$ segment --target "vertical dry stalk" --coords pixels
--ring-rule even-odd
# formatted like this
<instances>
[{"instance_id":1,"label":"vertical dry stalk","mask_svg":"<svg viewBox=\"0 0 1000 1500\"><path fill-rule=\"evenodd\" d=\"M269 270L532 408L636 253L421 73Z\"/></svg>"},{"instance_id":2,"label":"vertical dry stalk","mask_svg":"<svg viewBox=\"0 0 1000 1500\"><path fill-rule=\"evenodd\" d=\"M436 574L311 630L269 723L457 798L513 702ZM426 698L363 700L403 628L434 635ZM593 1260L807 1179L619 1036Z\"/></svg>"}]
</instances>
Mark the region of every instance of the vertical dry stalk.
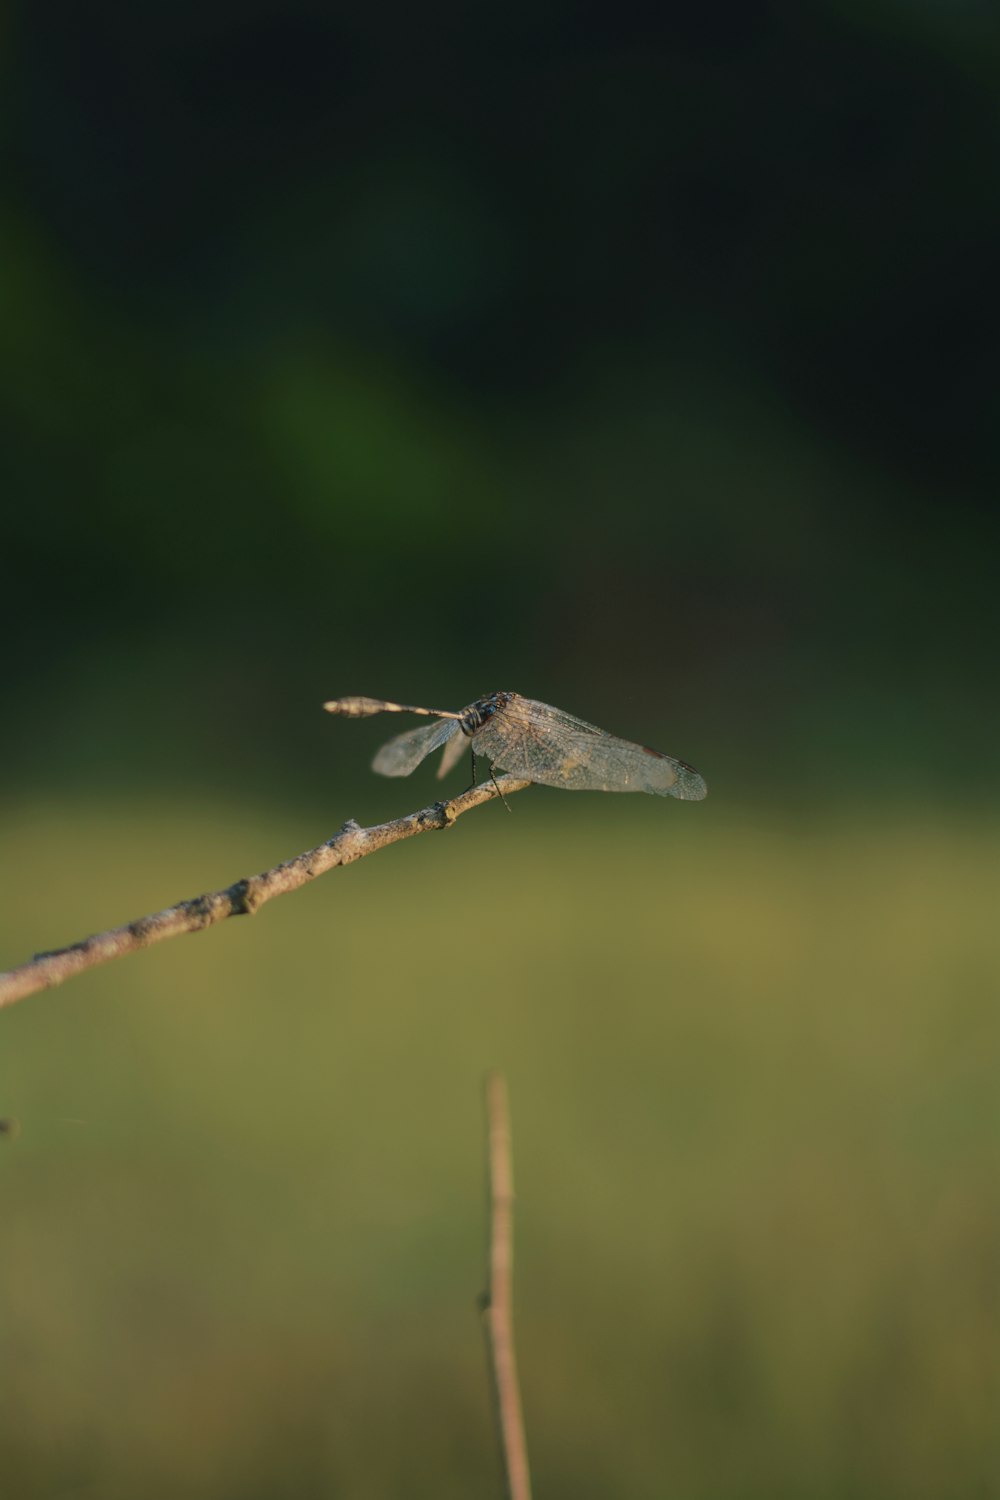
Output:
<instances>
[{"instance_id":1,"label":"vertical dry stalk","mask_svg":"<svg viewBox=\"0 0 1000 1500\"><path fill-rule=\"evenodd\" d=\"M513 1213L514 1195L510 1127L506 1082L501 1073L491 1073L486 1081L489 1187L489 1251L488 1282L482 1305L504 1475L508 1500L531 1500L531 1486L514 1347L512 1293L513 1269Z\"/></svg>"}]
</instances>

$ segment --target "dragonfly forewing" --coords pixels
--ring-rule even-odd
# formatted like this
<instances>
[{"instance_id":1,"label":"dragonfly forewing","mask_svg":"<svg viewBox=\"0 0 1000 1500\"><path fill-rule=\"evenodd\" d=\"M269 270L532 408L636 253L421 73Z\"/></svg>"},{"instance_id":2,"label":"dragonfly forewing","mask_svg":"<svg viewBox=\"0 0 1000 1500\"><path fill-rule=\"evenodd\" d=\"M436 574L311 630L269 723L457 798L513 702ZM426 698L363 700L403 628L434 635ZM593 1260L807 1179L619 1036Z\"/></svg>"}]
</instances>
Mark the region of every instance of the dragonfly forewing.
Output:
<instances>
[{"instance_id":1,"label":"dragonfly forewing","mask_svg":"<svg viewBox=\"0 0 1000 1500\"><path fill-rule=\"evenodd\" d=\"M621 739L548 705L518 696L473 737L475 752L489 758L495 767L540 783L570 790L633 791L671 796L684 800L701 800L708 791L699 773L679 760L641 745Z\"/></svg>"}]
</instances>

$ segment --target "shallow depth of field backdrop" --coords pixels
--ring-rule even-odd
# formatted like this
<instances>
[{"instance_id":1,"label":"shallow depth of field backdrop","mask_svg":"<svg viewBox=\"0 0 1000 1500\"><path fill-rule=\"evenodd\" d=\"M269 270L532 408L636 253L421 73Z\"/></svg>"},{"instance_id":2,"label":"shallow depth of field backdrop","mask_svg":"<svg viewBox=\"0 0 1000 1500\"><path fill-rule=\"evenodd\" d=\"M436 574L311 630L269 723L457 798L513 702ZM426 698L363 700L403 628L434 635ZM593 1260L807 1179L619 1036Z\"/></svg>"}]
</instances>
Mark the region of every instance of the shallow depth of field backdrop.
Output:
<instances>
[{"instance_id":1,"label":"shallow depth of field backdrop","mask_svg":"<svg viewBox=\"0 0 1000 1500\"><path fill-rule=\"evenodd\" d=\"M2 30L4 141L0 182L0 449L3 611L0 966L266 867L338 828L419 808L439 793L431 772L380 783L366 767L397 721L335 722L321 700L356 691L451 707L508 686L693 761L711 787L704 805L533 790L271 904L257 917L141 954L0 1014L0 1114L19 1117L21 1138L0 1143L0 1467L10 1500L497 1494L498 1481L476 1298L483 1274L482 1072L500 1065L510 1080L519 1194L517 1308L524 1402L539 1496L981 1497L1000 1493L1000 1157L996 634L1000 41L987 6L889 3L677 7L651 22L563 5L386 11L295 0L17 6Z\"/></svg>"}]
</instances>

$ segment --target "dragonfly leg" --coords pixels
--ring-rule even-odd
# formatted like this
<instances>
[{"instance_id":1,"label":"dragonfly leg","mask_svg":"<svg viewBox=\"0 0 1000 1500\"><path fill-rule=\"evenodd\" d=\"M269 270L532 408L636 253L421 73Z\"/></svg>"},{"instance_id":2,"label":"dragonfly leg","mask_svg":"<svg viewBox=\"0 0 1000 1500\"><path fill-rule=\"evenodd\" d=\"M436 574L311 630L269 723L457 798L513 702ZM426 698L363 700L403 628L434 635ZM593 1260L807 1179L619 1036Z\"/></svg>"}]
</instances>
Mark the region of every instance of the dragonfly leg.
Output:
<instances>
[{"instance_id":1,"label":"dragonfly leg","mask_svg":"<svg viewBox=\"0 0 1000 1500\"><path fill-rule=\"evenodd\" d=\"M511 809L504 796L496 780L492 763L490 765L490 776L497 794L509 813Z\"/></svg>"}]
</instances>

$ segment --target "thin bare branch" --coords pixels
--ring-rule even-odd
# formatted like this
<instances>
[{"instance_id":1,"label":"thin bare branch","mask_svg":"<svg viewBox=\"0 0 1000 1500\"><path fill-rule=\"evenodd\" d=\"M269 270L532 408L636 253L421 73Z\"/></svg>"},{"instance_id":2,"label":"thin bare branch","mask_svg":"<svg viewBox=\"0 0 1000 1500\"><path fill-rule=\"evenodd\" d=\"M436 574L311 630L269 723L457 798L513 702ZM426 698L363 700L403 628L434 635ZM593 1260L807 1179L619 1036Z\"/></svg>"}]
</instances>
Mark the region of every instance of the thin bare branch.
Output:
<instances>
[{"instance_id":1,"label":"thin bare branch","mask_svg":"<svg viewBox=\"0 0 1000 1500\"><path fill-rule=\"evenodd\" d=\"M515 1354L513 1327L513 1218L514 1194L511 1142L506 1081L501 1073L492 1073L487 1077L486 1094L489 1151L489 1249L488 1288L481 1299L507 1500L531 1500L531 1485Z\"/></svg>"},{"instance_id":2,"label":"thin bare branch","mask_svg":"<svg viewBox=\"0 0 1000 1500\"><path fill-rule=\"evenodd\" d=\"M424 832L449 828L460 815L495 798L499 793L514 794L532 783L509 775L469 789L450 801L434 804L388 823L363 829L352 820L323 844L260 874L238 880L224 890L204 894L57 950L40 953L16 968L0 973L0 1007L9 1005L33 993L60 984L78 973L173 936L200 931L232 916L251 915L270 899L297 889L330 870L351 863L396 842Z\"/></svg>"}]
</instances>

